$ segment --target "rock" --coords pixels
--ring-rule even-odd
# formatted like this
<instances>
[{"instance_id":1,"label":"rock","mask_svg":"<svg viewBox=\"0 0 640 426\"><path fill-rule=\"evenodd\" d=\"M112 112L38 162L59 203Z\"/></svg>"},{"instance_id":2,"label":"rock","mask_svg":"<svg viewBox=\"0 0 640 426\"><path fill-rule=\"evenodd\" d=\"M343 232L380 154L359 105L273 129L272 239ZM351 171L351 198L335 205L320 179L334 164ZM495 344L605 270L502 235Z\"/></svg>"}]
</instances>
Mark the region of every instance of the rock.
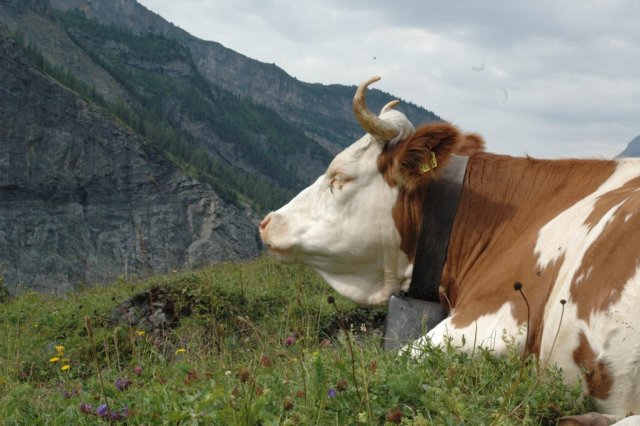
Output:
<instances>
[{"instance_id":1,"label":"rock","mask_svg":"<svg viewBox=\"0 0 640 426\"><path fill-rule=\"evenodd\" d=\"M2 36L0 40L0 178L0 260L6 285L13 294L23 288L52 293L67 291L79 284L109 283L118 276L145 276L177 269L187 269L225 260L239 260L258 256L260 248L256 227L257 217L249 209L225 203L208 185L187 176L158 152L145 144L138 136L97 107L45 76L32 66L15 40Z\"/></svg>"}]
</instances>

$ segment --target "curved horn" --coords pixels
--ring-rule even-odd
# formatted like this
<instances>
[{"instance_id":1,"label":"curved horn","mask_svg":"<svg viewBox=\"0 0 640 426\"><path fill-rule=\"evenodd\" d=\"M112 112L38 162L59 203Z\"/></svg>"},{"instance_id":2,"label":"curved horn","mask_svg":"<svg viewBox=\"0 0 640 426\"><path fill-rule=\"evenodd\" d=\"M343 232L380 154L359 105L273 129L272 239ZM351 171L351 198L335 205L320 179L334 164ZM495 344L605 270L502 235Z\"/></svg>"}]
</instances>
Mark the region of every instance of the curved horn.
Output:
<instances>
[{"instance_id":1,"label":"curved horn","mask_svg":"<svg viewBox=\"0 0 640 426\"><path fill-rule=\"evenodd\" d=\"M353 109L357 120L365 131L375 137L383 141L389 141L395 138L400 133L400 129L393 125L383 120L368 110L366 103L366 91L368 86L381 78L376 76L364 82L359 86L353 100ZM388 103L383 110L389 106Z\"/></svg>"},{"instance_id":2,"label":"curved horn","mask_svg":"<svg viewBox=\"0 0 640 426\"><path fill-rule=\"evenodd\" d=\"M393 100L389 102L381 109L380 115L396 107L400 102L399 100Z\"/></svg>"}]
</instances>

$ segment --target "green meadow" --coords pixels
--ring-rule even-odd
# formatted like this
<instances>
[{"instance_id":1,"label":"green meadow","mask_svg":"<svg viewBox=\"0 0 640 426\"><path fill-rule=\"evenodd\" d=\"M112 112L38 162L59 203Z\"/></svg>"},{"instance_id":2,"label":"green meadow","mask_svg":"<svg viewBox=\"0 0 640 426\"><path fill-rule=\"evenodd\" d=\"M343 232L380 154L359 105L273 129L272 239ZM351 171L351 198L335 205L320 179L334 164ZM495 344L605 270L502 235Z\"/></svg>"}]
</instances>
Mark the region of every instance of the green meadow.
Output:
<instances>
[{"instance_id":1,"label":"green meadow","mask_svg":"<svg viewBox=\"0 0 640 426\"><path fill-rule=\"evenodd\" d=\"M580 389L564 386L560 371L541 367L532 359L523 360L515 351L505 358L494 358L489 350L476 350L472 356L450 347L426 349L422 359L381 351L381 326L386 309L358 307L332 291L313 271L301 266L280 265L265 257L252 262L223 264L192 272L177 272L144 280L124 278L106 286L89 287L59 296L26 293L0 301L0 418L3 425L163 424L180 425L377 425L383 424L436 425L489 425L554 424L559 416L593 411L592 400L580 397Z\"/></svg>"}]
</instances>

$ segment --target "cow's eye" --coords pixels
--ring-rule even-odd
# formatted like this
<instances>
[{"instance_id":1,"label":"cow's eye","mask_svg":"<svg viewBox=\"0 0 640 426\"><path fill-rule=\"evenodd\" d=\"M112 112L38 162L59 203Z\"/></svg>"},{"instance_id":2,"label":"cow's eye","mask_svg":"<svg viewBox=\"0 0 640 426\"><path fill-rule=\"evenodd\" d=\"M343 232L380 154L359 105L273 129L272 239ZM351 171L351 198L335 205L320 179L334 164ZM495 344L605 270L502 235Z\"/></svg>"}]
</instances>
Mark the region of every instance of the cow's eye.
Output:
<instances>
[{"instance_id":1,"label":"cow's eye","mask_svg":"<svg viewBox=\"0 0 640 426\"><path fill-rule=\"evenodd\" d=\"M341 190L342 190L344 186L345 185L353 180L353 178L352 178L340 173L336 173L330 176L330 189L333 194L334 189Z\"/></svg>"}]
</instances>

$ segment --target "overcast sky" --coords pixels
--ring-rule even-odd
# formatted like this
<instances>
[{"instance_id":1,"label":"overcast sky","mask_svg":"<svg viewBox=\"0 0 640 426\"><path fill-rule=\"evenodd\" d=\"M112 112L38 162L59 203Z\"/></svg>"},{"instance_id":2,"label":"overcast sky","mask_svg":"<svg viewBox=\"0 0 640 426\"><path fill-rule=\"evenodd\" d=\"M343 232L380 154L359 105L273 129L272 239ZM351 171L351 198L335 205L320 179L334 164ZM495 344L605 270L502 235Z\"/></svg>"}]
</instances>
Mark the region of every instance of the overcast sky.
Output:
<instances>
[{"instance_id":1,"label":"overcast sky","mask_svg":"<svg viewBox=\"0 0 640 426\"><path fill-rule=\"evenodd\" d=\"M315 83L356 85L374 74L383 78L375 87L424 107L465 130L483 134L492 152L548 158L565 157L611 157L622 151L629 141L640 134L640 0L564 0L512 1L332 0L314 1L292 0L138 0L141 4L201 39L216 41L233 50L263 62L274 63L299 80Z\"/></svg>"}]
</instances>

